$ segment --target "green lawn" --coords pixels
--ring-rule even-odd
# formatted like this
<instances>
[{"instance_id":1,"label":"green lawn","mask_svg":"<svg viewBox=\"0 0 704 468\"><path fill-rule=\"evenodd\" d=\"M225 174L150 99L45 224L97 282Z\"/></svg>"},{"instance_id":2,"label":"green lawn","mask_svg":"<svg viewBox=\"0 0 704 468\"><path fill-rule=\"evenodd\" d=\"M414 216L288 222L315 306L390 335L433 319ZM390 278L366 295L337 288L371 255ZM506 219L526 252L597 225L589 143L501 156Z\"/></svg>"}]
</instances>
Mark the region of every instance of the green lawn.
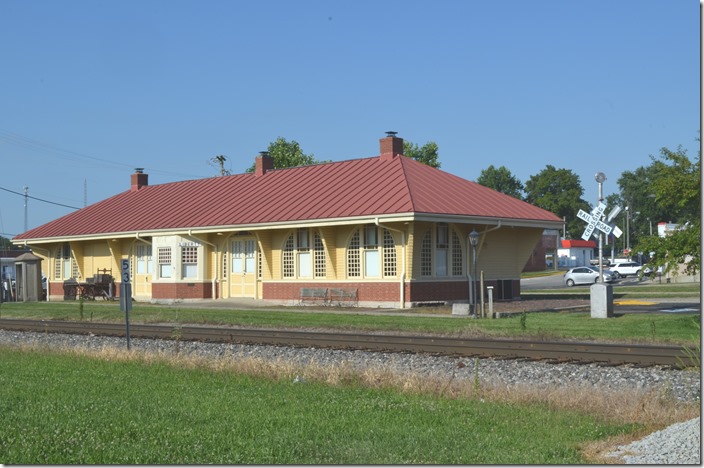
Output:
<instances>
[{"instance_id":1,"label":"green lawn","mask_svg":"<svg viewBox=\"0 0 704 468\"><path fill-rule=\"evenodd\" d=\"M13 349L0 347L0 464L444 464L585 464L579 453L579 444L638 429L636 425L603 422L581 412L552 410L537 404L490 403L479 400L453 399L363 387L355 383L333 386L314 382L294 383L292 379L263 379L230 372L178 366L159 361L123 360L102 360L93 357Z\"/></svg>"},{"instance_id":2,"label":"green lawn","mask_svg":"<svg viewBox=\"0 0 704 468\"><path fill-rule=\"evenodd\" d=\"M611 319L593 319L588 312L541 312L530 313L523 317L519 314L509 318L478 320L448 315L427 316L386 315L374 315L351 312L344 314L321 312L309 313L286 310L241 310L193 308L146 304L136 304L130 314L131 323L168 323L225 325L245 327L273 328L280 327L319 329L354 330L413 333L432 333L462 336L475 336L479 333L486 336L504 337L511 336L588 340L596 339L635 342L650 342L680 344L691 344L699 341L699 315L657 314L623 314ZM20 318L64 320L124 322L124 313L120 312L118 303L87 301L83 303L74 302L6 303L0 307L0 318Z\"/></svg>"}]
</instances>

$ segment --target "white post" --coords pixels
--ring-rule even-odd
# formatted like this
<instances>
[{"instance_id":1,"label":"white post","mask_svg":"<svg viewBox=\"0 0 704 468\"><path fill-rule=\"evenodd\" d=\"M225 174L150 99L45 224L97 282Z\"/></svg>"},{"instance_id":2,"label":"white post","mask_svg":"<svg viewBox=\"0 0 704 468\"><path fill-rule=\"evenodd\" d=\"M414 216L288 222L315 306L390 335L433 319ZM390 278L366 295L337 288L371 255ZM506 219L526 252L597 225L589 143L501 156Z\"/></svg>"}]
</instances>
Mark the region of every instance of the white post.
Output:
<instances>
[{"instance_id":1,"label":"white post","mask_svg":"<svg viewBox=\"0 0 704 468\"><path fill-rule=\"evenodd\" d=\"M489 286L487 287L488 293L489 313L489 317L491 318L495 318L493 312L493 286Z\"/></svg>"}]
</instances>

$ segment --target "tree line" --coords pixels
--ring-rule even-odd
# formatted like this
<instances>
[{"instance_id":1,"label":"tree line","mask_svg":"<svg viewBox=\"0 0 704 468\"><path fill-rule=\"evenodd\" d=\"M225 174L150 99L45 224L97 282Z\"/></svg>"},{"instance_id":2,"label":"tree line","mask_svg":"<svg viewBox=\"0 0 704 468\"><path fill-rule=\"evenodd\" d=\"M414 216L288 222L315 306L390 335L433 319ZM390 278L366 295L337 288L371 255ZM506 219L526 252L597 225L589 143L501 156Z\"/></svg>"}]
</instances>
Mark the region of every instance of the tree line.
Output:
<instances>
[{"instance_id":1,"label":"tree line","mask_svg":"<svg viewBox=\"0 0 704 468\"><path fill-rule=\"evenodd\" d=\"M650 156L650 164L622 173L617 182L620 191L606 197L605 202L610 209L618 205L623 209L616 221L623 233L620 239L612 239L621 255L628 245L631 252L641 252L648 256L653 253L650 264L671 269L687 260L687 272L698 272L700 261L700 221L701 215L700 190L700 153L692 161L680 145L675 151L662 147L658 156ZM584 190L579 176L569 169L548 165L523 183L504 166L496 167L492 165L482 170L475 182L544 209L565 220L564 238L580 239L586 224L576 216L579 209L590 212L595 205L584 199ZM313 154L304 154L298 142L280 137L268 145L268 152L272 156L275 169L330 162L316 159ZM435 168L441 168L438 145L432 140L421 146L404 140L404 155ZM657 224L662 221L678 225L678 229L664 238L658 237ZM247 171L254 172L254 164Z\"/></svg>"}]
</instances>

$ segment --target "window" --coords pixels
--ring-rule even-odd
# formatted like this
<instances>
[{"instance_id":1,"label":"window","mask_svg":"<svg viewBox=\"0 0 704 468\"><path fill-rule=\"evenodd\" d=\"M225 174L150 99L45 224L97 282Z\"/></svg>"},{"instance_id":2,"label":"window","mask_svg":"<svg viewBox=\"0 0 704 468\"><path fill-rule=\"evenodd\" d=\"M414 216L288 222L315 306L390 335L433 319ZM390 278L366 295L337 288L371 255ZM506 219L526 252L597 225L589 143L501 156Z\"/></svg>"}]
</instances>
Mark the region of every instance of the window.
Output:
<instances>
[{"instance_id":1,"label":"window","mask_svg":"<svg viewBox=\"0 0 704 468\"><path fill-rule=\"evenodd\" d=\"M347 277L360 277L361 275L360 239L359 231L357 229L350 239L347 251Z\"/></svg>"},{"instance_id":2,"label":"window","mask_svg":"<svg viewBox=\"0 0 704 468\"><path fill-rule=\"evenodd\" d=\"M368 278L391 277L397 276L397 265L395 244L392 235L388 230L372 225L368 225L354 231L348 243L347 254L347 277L361 277L363 271L363 276ZM379 238L383 238L383 245L379 244ZM363 240L362 246L359 241Z\"/></svg>"},{"instance_id":3,"label":"window","mask_svg":"<svg viewBox=\"0 0 704 468\"><path fill-rule=\"evenodd\" d=\"M432 245L431 232L429 229L424 236L421 245L421 276L432 276Z\"/></svg>"},{"instance_id":4,"label":"window","mask_svg":"<svg viewBox=\"0 0 704 468\"><path fill-rule=\"evenodd\" d=\"M257 243L255 239L236 239L231 242L231 272L234 274L258 274L257 265Z\"/></svg>"},{"instance_id":5,"label":"window","mask_svg":"<svg viewBox=\"0 0 704 468\"><path fill-rule=\"evenodd\" d=\"M152 247L148 245L138 245L136 250L137 264L137 274L145 275L146 274L151 274L153 271Z\"/></svg>"},{"instance_id":6,"label":"window","mask_svg":"<svg viewBox=\"0 0 704 468\"><path fill-rule=\"evenodd\" d=\"M463 264L462 251L460 239L456 232L453 229L451 234L452 242L452 276L462 276L463 272Z\"/></svg>"},{"instance_id":7,"label":"window","mask_svg":"<svg viewBox=\"0 0 704 468\"><path fill-rule=\"evenodd\" d=\"M172 274L171 253L171 247L158 247L158 254L159 276L161 278L171 278Z\"/></svg>"},{"instance_id":8,"label":"window","mask_svg":"<svg viewBox=\"0 0 704 468\"><path fill-rule=\"evenodd\" d=\"M255 271L256 243L254 239L249 239L244 241L245 253L245 271L254 275Z\"/></svg>"},{"instance_id":9,"label":"window","mask_svg":"<svg viewBox=\"0 0 704 468\"><path fill-rule=\"evenodd\" d=\"M435 252L436 266L436 276L443 277L448 275L448 228L447 224L438 224L436 232L436 248Z\"/></svg>"},{"instance_id":10,"label":"window","mask_svg":"<svg viewBox=\"0 0 704 468\"><path fill-rule=\"evenodd\" d=\"M324 245L318 232L312 232L309 229L303 228L289 235L284 244L282 260L283 264L283 278L309 278L313 277L318 278L324 278L326 275L326 269Z\"/></svg>"},{"instance_id":11,"label":"window","mask_svg":"<svg viewBox=\"0 0 704 468\"><path fill-rule=\"evenodd\" d=\"M197 278L198 272L198 247L192 246L182 246L181 249L181 268L182 278Z\"/></svg>"},{"instance_id":12,"label":"window","mask_svg":"<svg viewBox=\"0 0 704 468\"><path fill-rule=\"evenodd\" d=\"M307 278L312 277L312 263L311 254L309 246L309 229L299 229L297 233L297 253L298 277L302 277Z\"/></svg>"},{"instance_id":13,"label":"window","mask_svg":"<svg viewBox=\"0 0 704 468\"><path fill-rule=\"evenodd\" d=\"M448 224L440 223L435 226L435 229L429 229L424 235L421 242L420 263L421 276L426 277L436 277L463 276L464 262L462 251L462 243L457 233Z\"/></svg>"},{"instance_id":14,"label":"window","mask_svg":"<svg viewBox=\"0 0 704 468\"><path fill-rule=\"evenodd\" d=\"M326 265L325 252L324 245L320 236L317 232L314 235L314 260L315 278L326 278Z\"/></svg>"},{"instance_id":15,"label":"window","mask_svg":"<svg viewBox=\"0 0 704 468\"><path fill-rule=\"evenodd\" d=\"M384 232L383 258L384 266L384 277L392 277L397 275L397 268L396 249L394 241L389 231L385 229Z\"/></svg>"},{"instance_id":16,"label":"window","mask_svg":"<svg viewBox=\"0 0 704 468\"><path fill-rule=\"evenodd\" d=\"M294 246L295 246L293 233L287 239L284 246L283 253L283 278L292 278L295 276L294 253Z\"/></svg>"},{"instance_id":17,"label":"window","mask_svg":"<svg viewBox=\"0 0 704 468\"><path fill-rule=\"evenodd\" d=\"M64 244L56 250L54 261L54 279L59 280L65 280L71 278L78 278L79 276L78 266L71 256L70 244Z\"/></svg>"}]
</instances>

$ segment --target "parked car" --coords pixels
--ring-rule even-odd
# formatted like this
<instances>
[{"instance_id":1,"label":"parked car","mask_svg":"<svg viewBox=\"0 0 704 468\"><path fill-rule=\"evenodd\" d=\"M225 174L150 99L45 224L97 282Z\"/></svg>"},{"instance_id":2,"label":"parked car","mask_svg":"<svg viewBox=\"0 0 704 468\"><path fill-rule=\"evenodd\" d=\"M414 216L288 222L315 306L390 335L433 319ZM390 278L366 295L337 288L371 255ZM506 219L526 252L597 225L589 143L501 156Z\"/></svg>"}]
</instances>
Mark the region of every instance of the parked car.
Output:
<instances>
[{"instance_id":1,"label":"parked car","mask_svg":"<svg viewBox=\"0 0 704 468\"><path fill-rule=\"evenodd\" d=\"M623 263L618 263L610 267L610 271L614 273L617 278L629 276L638 276L644 267L639 262L625 262Z\"/></svg>"},{"instance_id":2,"label":"parked car","mask_svg":"<svg viewBox=\"0 0 704 468\"><path fill-rule=\"evenodd\" d=\"M599 259L597 258L593 258L589 260L590 265L594 266L598 266L599 262ZM608 258L604 257L602 257L602 265L604 266L608 266L610 265L610 261Z\"/></svg>"},{"instance_id":3,"label":"parked car","mask_svg":"<svg viewBox=\"0 0 704 468\"><path fill-rule=\"evenodd\" d=\"M599 269L595 267L587 266L575 267L566 272L563 277L565 284L570 287L579 284L589 284L596 283L599 276ZM603 270L603 276L604 282L612 282L617 278L608 270Z\"/></svg>"}]
</instances>

